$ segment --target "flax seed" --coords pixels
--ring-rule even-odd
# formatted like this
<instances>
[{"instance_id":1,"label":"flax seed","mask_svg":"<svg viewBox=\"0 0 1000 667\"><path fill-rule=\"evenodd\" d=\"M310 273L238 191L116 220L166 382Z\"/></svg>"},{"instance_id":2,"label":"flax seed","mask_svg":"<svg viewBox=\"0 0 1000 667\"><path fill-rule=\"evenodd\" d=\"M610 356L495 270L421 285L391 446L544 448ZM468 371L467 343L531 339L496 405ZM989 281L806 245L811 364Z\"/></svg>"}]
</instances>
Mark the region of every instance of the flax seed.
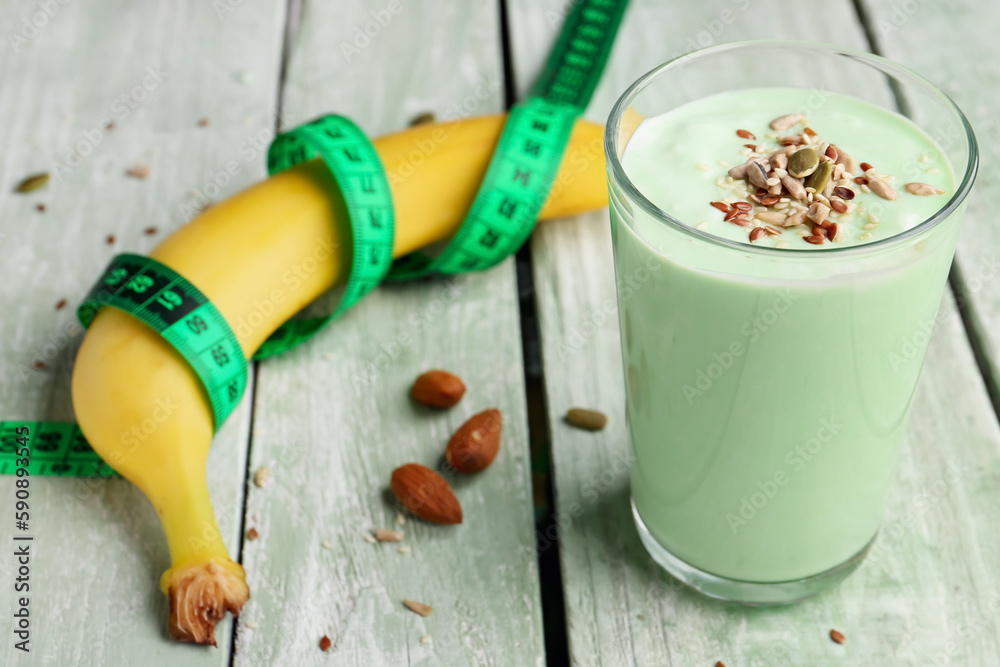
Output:
<instances>
[{"instance_id":1,"label":"flax seed","mask_svg":"<svg viewBox=\"0 0 1000 667\"><path fill-rule=\"evenodd\" d=\"M838 186L834 188L834 194L844 200L849 201L854 199L855 195L854 191L850 188Z\"/></svg>"},{"instance_id":2,"label":"flax seed","mask_svg":"<svg viewBox=\"0 0 1000 667\"><path fill-rule=\"evenodd\" d=\"M754 134L744 129L737 129L736 134L741 138L753 141L756 139Z\"/></svg>"},{"instance_id":3,"label":"flax seed","mask_svg":"<svg viewBox=\"0 0 1000 667\"><path fill-rule=\"evenodd\" d=\"M764 228L760 227L752 229L749 235L749 239L750 243L754 243L758 240L766 233Z\"/></svg>"},{"instance_id":4,"label":"flax seed","mask_svg":"<svg viewBox=\"0 0 1000 667\"><path fill-rule=\"evenodd\" d=\"M727 214L730 210L729 206L723 202L719 201L712 201L710 205Z\"/></svg>"}]
</instances>

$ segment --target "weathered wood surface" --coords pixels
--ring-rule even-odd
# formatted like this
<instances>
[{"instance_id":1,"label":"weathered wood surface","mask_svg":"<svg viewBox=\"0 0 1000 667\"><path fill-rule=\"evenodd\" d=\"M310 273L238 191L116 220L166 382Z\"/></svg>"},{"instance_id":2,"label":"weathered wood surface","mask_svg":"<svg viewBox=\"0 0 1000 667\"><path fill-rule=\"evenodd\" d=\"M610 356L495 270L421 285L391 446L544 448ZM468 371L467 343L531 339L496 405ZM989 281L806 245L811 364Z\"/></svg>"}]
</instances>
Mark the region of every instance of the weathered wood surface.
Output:
<instances>
[{"instance_id":1,"label":"weathered wood surface","mask_svg":"<svg viewBox=\"0 0 1000 667\"><path fill-rule=\"evenodd\" d=\"M571 657L577 665L711 665L722 659L726 665L848 664L867 665L989 664L998 652L995 613L1000 604L995 567L997 509L989 491L997 487L1000 432L950 295L945 298L919 390L886 521L872 559L839 588L812 601L784 609L754 610L708 600L662 575L641 546L629 512L624 398L607 211L542 226L535 234L532 245L555 471L556 510ZM603 122L616 96L638 76L659 63L698 46L747 38L774 37L829 40L832 25L838 42L865 47L863 31L850 2L822 3L792 12L779 2L660 3L649 0L632 2L606 74L587 116ZM517 0L510 3L513 62L519 91L523 94L539 70L559 25L562 4ZM597 435L570 429L561 418L573 406L597 407L611 415L610 427ZM827 636L832 627L847 634L848 643L838 647ZM925 48L932 28L945 20L928 21ZM953 26L957 40L963 29Z\"/></svg>"},{"instance_id":2,"label":"weathered wood surface","mask_svg":"<svg viewBox=\"0 0 1000 667\"><path fill-rule=\"evenodd\" d=\"M523 372L514 266L511 259L492 270L446 282L423 282L381 288L302 348L260 365L250 468L267 465L272 479L264 488L249 487L246 527L258 530L259 538L244 544L244 560L253 596L239 622L236 665L543 665L544 658L537 570L534 551ZM494 1L398 3L366 2L306 4L292 45L282 107L297 123L327 111L345 113L372 135L398 130L419 112L432 111L444 119L498 111L503 105L499 9ZM387 490L392 469L412 460L438 469L448 436L468 417L488 407L500 407L505 419L501 453L490 469L479 475L451 480L466 514L462 526L434 526L411 519L402 527L409 553L399 553L395 543L370 544L363 538L375 528L395 528L395 506ZM447 368L462 377L469 389L461 404L446 413L421 409L409 400L408 390L417 374L434 367ZM434 613L426 619L405 609L404 598L433 605ZM326 655L317 645L325 634L333 643Z\"/></svg>"},{"instance_id":3,"label":"weathered wood surface","mask_svg":"<svg viewBox=\"0 0 1000 667\"><path fill-rule=\"evenodd\" d=\"M221 198L264 176L263 155L246 161L238 149L247 136L272 126L282 41L283 3L272 0L246 0L233 12L221 18L210 3L42 3L23 1L7 4L0 19L0 147L0 269L0 419L73 419L68 390L72 363L80 338L74 309L113 254L127 250L144 252L190 217L181 209L232 159L241 167L224 188L206 188ZM0 560L0 607L4 616L0 663L7 665L227 665L231 656L232 626L228 619L217 628L218 650L178 644L166 637L167 601L158 588L159 575L169 566L167 546L154 510L142 494L124 480L34 478L31 487L31 653L25 654L13 648L13 518L14 478L2 476L0 537L5 545ZM232 553L238 550L250 413L246 400L219 433L209 457L209 486L222 532ZM53 181L43 190L27 195L13 194L13 187L26 175L41 171L53 171ZM141 163L152 167L148 180L128 178L124 170ZM48 363L44 372L31 369L38 360ZM54 309L60 298L69 300L64 310ZM110 233L117 237L113 247L104 241ZM200 118L210 118L208 127L197 126ZM160 230L154 235L143 234L152 225Z\"/></svg>"},{"instance_id":4,"label":"weathered wood surface","mask_svg":"<svg viewBox=\"0 0 1000 667\"><path fill-rule=\"evenodd\" d=\"M1000 9L996 4L905 2L884 3L871 0L861 0L875 49L880 53L914 69L942 88L960 106L972 125L978 141L981 160L977 184L970 197L964 228L960 238L953 275L956 296L965 311L969 334L984 364L987 381L995 401L1000 394L1000 332L995 324L1000 320L1000 236L993 207L1000 189L996 170L1000 154L1000 119L996 111L1000 97L996 67L996 27ZM944 139L962 141L962 136Z\"/></svg>"}]
</instances>

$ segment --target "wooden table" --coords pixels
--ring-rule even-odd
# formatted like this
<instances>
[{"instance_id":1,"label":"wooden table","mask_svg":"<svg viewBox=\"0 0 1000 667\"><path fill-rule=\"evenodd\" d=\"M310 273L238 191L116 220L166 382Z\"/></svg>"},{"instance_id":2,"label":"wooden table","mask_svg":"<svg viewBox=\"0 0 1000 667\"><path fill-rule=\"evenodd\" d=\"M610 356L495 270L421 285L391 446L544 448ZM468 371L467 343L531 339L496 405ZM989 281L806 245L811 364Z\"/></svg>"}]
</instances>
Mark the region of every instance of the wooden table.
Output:
<instances>
[{"instance_id":1,"label":"wooden table","mask_svg":"<svg viewBox=\"0 0 1000 667\"><path fill-rule=\"evenodd\" d=\"M14 651L5 601L0 662L6 665L703 665L997 665L1000 598L1000 435L996 415L1000 337L1000 238L986 209L1000 192L993 161L998 157L997 7L987 4L840 0L792 5L774 0L632 0L608 69L586 116L601 123L625 85L656 64L699 46L747 38L792 37L873 49L917 69L956 98L976 126L984 162L925 367L876 555L838 589L794 607L759 610L711 602L662 575L643 550L629 515L622 377L616 317L600 316L615 291L606 211L541 225L523 259L449 282L423 282L380 289L307 346L253 367L251 388L212 446L209 464L212 496L227 543L246 567L253 596L238 621L219 624L217 650L172 643L165 636L166 600L155 585L169 558L153 508L123 480L47 479L33 486L32 653ZM0 268L0 418L72 419L68 381L79 336L72 308L114 252L143 252L191 218L202 194L217 201L265 177L263 152L276 126L289 127L331 110L354 117L372 135L395 131L424 110L446 119L495 112L532 84L566 12L563 0L353 0L335 3L271 0L63 3L16 0L3 11L0 68ZM487 475L459 487L467 522L447 530L410 520L404 527L410 553L364 541L366 531L395 523L386 489L390 470L409 460L435 465L448 434L475 410L491 405L505 413L503 453ZM429 367L445 367L463 376L470 390L459 408L443 414L420 412L406 397L412 378ZM537 552L530 443L552 462L555 505L542 510ZM611 415L610 427L598 435L570 429L561 419L570 406L596 406ZM26 174L59 169L66 166L60 181L29 197L11 193ZM12 600L13 557L0 557L3 600ZM262 490L247 481L259 465L268 465L272 480ZM428 619L405 610L404 597L434 605ZM2 507L12 509L13 479L0 479ZM152 167L144 181L123 173L138 163ZM0 530L9 545L13 525L6 508ZM848 636L844 646L829 641L831 627ZM329 654L317 649L323 634L334 640Z\"/></svg>"}]
</instances>

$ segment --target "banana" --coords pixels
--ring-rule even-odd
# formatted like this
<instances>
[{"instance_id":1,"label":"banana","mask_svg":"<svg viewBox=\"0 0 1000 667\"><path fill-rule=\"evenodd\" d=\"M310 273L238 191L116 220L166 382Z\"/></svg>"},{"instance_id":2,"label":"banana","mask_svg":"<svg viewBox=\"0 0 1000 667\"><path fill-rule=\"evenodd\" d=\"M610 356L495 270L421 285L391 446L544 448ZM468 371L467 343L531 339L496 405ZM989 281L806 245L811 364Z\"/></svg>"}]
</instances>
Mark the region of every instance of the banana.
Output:
<instances>
[{"instance_id":1,"label":"banana","mask_svg":"<svg viewBox=\"0 0 1000 667\"><path fill-rule=\"evenodd\" d=\"M72 379L72 395L77 421L99 455L147 496L162 522L172 563L159 582L170 603L169 632L176 640L215 645L214 627L227 611L236 616L250 595L243 569L227 553L213 512L206 483L206 457L214 434L212 410L197 377L179 354L155 332L123 312L107 307L93 321L78 352ZM283 322L345 277L348 267L338 250L338 239L350 239L343 214L329 194L337 188L323 162L314 159L276 175L207 210L156 247L150 255L185 276L211 300L232 327L247 358ZM395 258L455 234L483 176L505 121L504 114L421 126L373 141L390 181L396 214ZM581 121L577 124L541 218L561 217L607 205L601 126ZM289 271L297 268L294 281L287 280Z\"/></svg>"}]
</instances>

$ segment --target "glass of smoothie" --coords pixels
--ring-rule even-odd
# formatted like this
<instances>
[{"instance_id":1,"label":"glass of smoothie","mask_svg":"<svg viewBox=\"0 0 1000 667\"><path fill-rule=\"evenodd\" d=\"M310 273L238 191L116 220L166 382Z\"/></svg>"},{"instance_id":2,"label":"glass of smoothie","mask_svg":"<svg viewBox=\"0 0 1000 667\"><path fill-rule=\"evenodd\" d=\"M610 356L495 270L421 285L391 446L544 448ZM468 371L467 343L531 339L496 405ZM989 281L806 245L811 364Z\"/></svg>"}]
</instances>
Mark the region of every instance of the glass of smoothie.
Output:
<instances>
[{"instance_id":1,"label":"glass of smoothie","mask_svg":"<svg viewBox=\"0 0 1000 667\"><path fill-rule=\"evenodd\" d=\"M642 286L618 292L630 446L632 507L642 541L653 558L671 574L709 596L751 604L788 604L836 584L861 563L878 530L926 349L951 264L962 215L977 168L977 147L968 121L949 98L917 74L877 56L833 46L771 41L719 45L668 62L635 81L613 108L605 137L616 279Z\"/></svg>"}]
</instances>

